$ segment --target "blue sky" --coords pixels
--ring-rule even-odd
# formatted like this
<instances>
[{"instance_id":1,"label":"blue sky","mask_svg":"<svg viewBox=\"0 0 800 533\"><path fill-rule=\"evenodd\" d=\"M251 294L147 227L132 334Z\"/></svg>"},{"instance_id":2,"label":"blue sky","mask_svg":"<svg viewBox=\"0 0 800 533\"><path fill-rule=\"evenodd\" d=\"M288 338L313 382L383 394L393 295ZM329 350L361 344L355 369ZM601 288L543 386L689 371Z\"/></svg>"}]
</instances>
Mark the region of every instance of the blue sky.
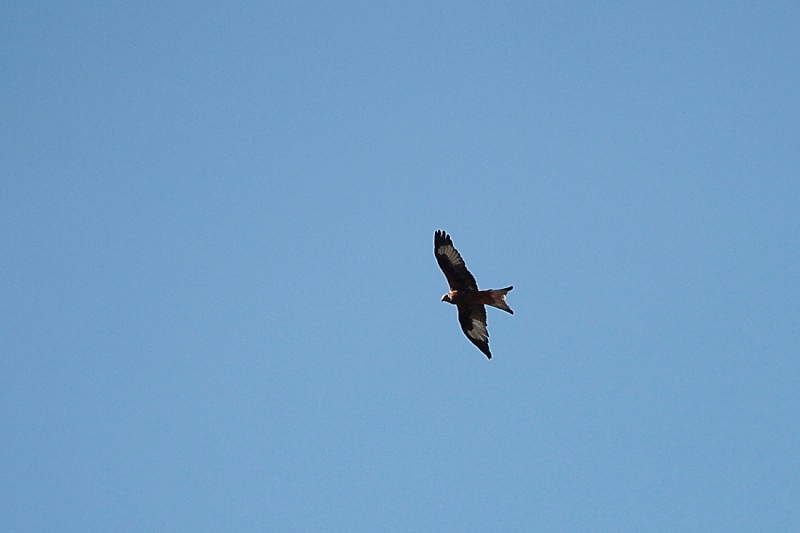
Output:
<instances>
[{"instance_id":1,"label":"blue sky","mask_svg":"<svg viewBox=\"0 0 800 533\"><path fill-rule=\"evenodd\" d=\"M800 8L793 2L642 3L124 2L102 3L5 2L0 8L2 73L0 217L2 316L0 323L0 530L26 531L788 531L800 520L800 179ZM438 300L447 287L431 253L434 230L447 229L482 288L516 286L508 299L516 315L488 310L493 360L487 361L459 330L454 308Z\"/></svg>"}]
</instances>

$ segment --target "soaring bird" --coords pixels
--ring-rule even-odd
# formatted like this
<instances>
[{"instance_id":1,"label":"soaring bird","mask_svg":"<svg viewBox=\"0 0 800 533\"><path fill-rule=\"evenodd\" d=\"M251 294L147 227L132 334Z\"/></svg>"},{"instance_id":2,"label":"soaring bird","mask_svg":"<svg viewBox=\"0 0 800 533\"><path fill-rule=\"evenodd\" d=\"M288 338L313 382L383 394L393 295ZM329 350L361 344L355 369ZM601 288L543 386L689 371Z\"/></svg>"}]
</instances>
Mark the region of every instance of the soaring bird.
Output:
<instances>
[{"instance_id":1,"label":"soaring bird","mask_svg":"<svg viewBox=\"0 0 800 533\"><path fill-rule=\"evenodd\" d=\"M505 302L506 294L513 289L513 286L495 290L479 290L475 278L468 270L463 259L453 245L451 238L445 231L437 230L434 236L434 255L449 284L450 290L442 296L441 301L450 303L456 306L458 311L458 320L462 330L469 340L474 344L491 360L492 355L489 348L486 313L485 305L489 305L513 314L513 310Z\"/></svg>"}]
</instances>

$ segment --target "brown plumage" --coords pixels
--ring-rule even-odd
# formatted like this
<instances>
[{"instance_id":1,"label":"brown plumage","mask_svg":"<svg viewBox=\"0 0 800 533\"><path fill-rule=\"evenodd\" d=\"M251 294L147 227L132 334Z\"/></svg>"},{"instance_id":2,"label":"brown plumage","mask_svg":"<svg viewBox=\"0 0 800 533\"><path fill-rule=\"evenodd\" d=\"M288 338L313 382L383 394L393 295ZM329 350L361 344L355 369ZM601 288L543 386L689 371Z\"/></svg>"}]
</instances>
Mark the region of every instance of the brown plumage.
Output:
<instances>
[{"instance_id":1,"label":"brown plumage","mask_svg":"<svg viewBox=\"0 0 800 533\"><path fill-rule=\"evenodd\" d=\"M456 305L458 312L458 319L462 329L469 340L474 344L491 360L492 356L489 347L485 305L489 305L513 314L513 310L505 303L505 295L514 288L511 286L497 290L479 290L474 276L470 273L458 251L454 248L451 238L445 231L437 230L434 236L434 255L450 286L450 290L442 297L442 301Z\"/></svg>"}]
</instances>

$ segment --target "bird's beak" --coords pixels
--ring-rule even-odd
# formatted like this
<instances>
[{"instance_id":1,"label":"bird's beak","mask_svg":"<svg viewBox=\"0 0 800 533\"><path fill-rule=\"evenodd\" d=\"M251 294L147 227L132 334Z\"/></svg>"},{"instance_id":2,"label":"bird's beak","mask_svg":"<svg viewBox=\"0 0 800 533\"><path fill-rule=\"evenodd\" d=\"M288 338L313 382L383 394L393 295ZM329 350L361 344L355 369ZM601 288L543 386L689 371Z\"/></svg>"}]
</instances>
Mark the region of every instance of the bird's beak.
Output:
<instances>
[{"instance_id":1,"label":"bird's beak","mask_svg":"<svg viewBox=\"0 0 800 533\"><path fill-rule=\"evenodd\" d=\"M447 294L446 294L442 296L440 301L443 302L449 302L449 298Z\"/></svg>"}]
</instances>

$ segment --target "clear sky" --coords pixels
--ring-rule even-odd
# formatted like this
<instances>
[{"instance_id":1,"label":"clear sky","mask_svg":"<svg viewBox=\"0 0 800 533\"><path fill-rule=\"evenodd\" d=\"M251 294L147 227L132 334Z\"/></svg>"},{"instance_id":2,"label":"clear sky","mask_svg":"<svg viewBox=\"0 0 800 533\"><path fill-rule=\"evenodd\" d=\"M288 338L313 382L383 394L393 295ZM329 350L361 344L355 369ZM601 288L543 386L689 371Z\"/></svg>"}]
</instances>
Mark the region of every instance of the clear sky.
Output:
<instances>
[{"instance_id":1,"label":"clear sky","mask_svg":"<svg viewBox=\"0 0 800 533\"><path fill-rule=\"evenodd\" d=\"M800 523L800 13L797 2L267 2L10 2L0 6L0 171L0 310L0 531L790 531ZM488 361L461 333L431 248L434 230L447 230L482 288L516 286L507 298L516 315L488 309L493 359Z\"/></svg>"}]
</instances>

